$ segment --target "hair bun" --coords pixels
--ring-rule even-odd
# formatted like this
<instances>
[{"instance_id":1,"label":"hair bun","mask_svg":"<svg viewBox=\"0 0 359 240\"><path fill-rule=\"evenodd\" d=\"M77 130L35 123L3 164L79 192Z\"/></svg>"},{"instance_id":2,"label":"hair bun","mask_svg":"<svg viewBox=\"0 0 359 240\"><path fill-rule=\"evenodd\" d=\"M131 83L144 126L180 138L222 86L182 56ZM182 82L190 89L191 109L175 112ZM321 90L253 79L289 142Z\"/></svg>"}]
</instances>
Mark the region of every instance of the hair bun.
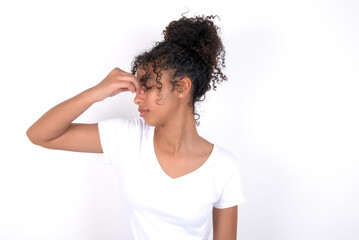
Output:
<instances>
[{"instance_id":1,"label":"hair bun","mask_svg":"<svg viewBox=\"0 0 359 240\"><path fill-rule=\"evenodd\" d=\"M222 52L224 53L222 43L218 35L217 31L219 28L210 20L216 17L214 16L202 17L198 17L190 18L183 17L176 21L172 21L166 28L163 32L164 36L164 41L174 43L193 50L208 64L215 65L217 59Z\"/></svg>"}]
</instances>

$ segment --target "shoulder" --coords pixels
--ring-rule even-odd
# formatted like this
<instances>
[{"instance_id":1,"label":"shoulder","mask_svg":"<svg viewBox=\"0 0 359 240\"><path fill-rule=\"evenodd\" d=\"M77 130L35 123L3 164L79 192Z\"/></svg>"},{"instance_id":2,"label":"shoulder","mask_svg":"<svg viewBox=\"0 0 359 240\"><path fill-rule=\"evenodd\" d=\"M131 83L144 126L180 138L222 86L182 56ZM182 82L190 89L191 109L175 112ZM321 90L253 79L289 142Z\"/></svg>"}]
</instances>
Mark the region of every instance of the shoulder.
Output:
<instances>
[{"instance_id":1,"label":"shoulder","mask_svg":"<svg viewBox=\"0 0 359 240\"><path fill-rule=\"evenodd\" d=\"M233 152L223 147L216 144L215 143L216 152L215 157L216 155L216 161L217 163L225 168L232 168L236 166L237 166L237 162L238 162L236 157L233 153Z\"/></svg>"},{"instance_id":2,"label":"shoulder","mask_svg":"<svg viewBox=\"0 0 359 240\"><path fill-rule=\"evenodd\" d=\"M214 174L218 180L220 179L225 182L234 174L240 170L239 167L237 158L233 153L233 152L225 148L215 144L215 153L212 160L212 167L214 171Z\"/></svg>"},{"instance_id":3,"label":"shoulder","mask_svg":"<svg viewBox=\"0 0 359 240\"><path fill-rule=\"evenodd\" d=\"M112 118L104 120L98 122L98 127L101 144L103 151L107 157L107 161L118 164L121 158L125 158L129 156L134 152L138 153L142 146L142 142L146 141L146 136L150 135L149 126L145 123L143 119L138 118L134 119L118 118Z\"/></svg>"},{"instance_id":4,"label":"shoulder","mask_svg":"<svg viewBox=\"0 0 359 240\"><path fill-rule=\"evenodd\" d=\"M120 130L122 131L126 129L129 130L145 130L149 128L149 127L142 118L126 119L128 118L109 118L111 119L106 119L98 122L99 130L108 131L113 131Z\"/></svg>"},{"instance_id":5,"label":"shoulder","mask_svg":"<svg viewBox=\"0 0 359 240\"><path fill-rule=\"evenodd\" d=\"M132 127L138 127L147 125L143 119L139 118L130 119L118 117L119 118L111 118L99 121L99 124L104 125L110 125L115 126L126 125Z\"/></svg>"},{"instance_id":6,"label":"shoulder","mask_svg":"<svg viewBox=\"0 0 359 240\"><path fill-rule=\"evenodd\" d=\"M98 122L98 128L101 140L110 139L118 141L136 141L143 136L149 132L150 126L146 124L142 118L129 119L123 118L112 118L104 120Z\"/></svg>"}]
</instances>

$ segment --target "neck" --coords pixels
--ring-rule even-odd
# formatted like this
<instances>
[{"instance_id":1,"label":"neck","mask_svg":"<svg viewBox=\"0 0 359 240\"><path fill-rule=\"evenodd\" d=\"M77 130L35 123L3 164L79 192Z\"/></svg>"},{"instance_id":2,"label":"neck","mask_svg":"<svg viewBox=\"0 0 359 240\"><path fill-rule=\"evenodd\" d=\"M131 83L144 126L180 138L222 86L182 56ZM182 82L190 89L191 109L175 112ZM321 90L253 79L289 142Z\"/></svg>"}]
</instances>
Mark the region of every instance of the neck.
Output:
<instances>
[{"instance_id":1,"label":"neck","mask_svg":"<svg viewBox=\"0 0 359 240\"><path fill-rule=\"evenodd\" d=\"M179 155L193 151L196 145L200 138L197 131L194 116L190 111L185 114L176 114L177 116L172 117L170 121L155 127L155 137L156 146L172 155Z\"/></svg>"}]
</instances>

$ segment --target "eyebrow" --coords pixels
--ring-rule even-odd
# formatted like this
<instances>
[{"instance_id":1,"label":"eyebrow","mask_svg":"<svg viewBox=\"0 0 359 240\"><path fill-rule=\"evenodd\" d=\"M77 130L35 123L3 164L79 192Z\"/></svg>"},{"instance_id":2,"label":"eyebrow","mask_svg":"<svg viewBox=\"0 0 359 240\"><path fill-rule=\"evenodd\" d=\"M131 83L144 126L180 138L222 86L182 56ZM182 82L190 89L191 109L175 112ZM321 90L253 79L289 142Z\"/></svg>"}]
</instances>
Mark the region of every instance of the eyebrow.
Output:
<instances>
[{"instance_id":1,"label":"eyebrow","mask_svg":"<svg viewBox=\"0 0 359 240\"><path fill-rule=\"evenodd\" d=\"M153 86L156 84L151 81L147 81L145 85L146 86Z\"/></svg>"},{"instance_id":2,"label":"eyebrow","mask_svg":"<svg viewBox=\"0 0 359 240\"><path fill-rule=\"evenodd\" d=\"M141 85L147 87L148 87L152 86L154 81L154 77L148 76L149 77L142 76L140 80Z\"/></svg>"}]
</instances>

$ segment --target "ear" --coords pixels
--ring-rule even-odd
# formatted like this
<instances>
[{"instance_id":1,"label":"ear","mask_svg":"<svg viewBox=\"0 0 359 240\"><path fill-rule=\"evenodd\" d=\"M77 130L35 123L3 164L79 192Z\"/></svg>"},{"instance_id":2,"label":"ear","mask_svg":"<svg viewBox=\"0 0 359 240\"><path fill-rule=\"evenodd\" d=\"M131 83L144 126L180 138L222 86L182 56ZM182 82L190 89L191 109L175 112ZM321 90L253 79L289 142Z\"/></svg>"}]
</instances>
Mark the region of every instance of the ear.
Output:
<instances>
[{"instance_id":1,"label":"ear","mask_svg":"<svg viewBox=\"0 0 359 240\"><path fill-rule=\"evenodd\" d=\"M189 94L191 89L192 83L190 79L186 77L185 77L180 80L180 86L178 88L178 97L180 98L184 98Z\"/></svg>"}]
</instances>

